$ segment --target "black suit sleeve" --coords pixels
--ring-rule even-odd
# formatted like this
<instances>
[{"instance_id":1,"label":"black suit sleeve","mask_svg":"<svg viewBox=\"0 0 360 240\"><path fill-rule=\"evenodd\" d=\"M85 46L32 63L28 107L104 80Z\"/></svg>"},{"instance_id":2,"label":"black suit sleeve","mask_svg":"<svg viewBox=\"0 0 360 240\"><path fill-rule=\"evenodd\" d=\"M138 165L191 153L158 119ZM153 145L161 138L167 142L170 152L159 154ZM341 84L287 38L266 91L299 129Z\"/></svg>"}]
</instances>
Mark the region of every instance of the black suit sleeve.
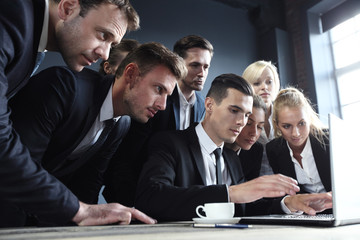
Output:
<instances>
[{"instance_id":1,"label":"black suit sleeve","mask_svg":"<svg viewBox=\"0 0 360 240\"><path fill-rule=\"evenodd\" d=\"M22 208L31 213L36 215L43 221L62 223L69 221L76 213L79 207L78 200L64 185L42 168L40 161L48 143L52 130L61 118L61 110L52 107L52 103L61 102L63 93L58 86L54 88L54 82L50 81L47 85L38 86L34 83L25 88L21 91L12 99L11 104L13 111L11 118L14 122L14 128L20 133L22 143L34 150L30 154L35 158L31 159L29 152L21 143L19 138L11 128L10 124L6 126L7 131L1 132L2 139L6 134L11 141L1 141L3 144L1 154L8 153L0 157L4 167L1 168L1 193L6 196L4 200L12 202ZM6 108L1 101L1 112L4 112ZM3 127L6 122L3 117L1 121ZM19 106L21 106L21 110L17 111Z\"/></svg>"},{"instance_id":2,"label":"black suit sleeve","mask_svg":"<svg viewBox=\"0 0 360 240\"><path fill-rule=\"evenodd\" d=\"M271 141L266 144L266 152L269 163L275 175L276 174L281 173L279 164L278 164L280 160L280 154L282 154L281 146L282 148L281 141L282 141L281 138L278 138Z\"/></svg>"},{"instance_id":3,"label":"black suit sleeve","mask_svg":"<svg viewBox=\"0 0 360 240\"><path fill-rule=\"evenodd\" d=\"M251 148L250 150L241 150L240 153L239 157L244 174L247 181L257 178L260 174L261 165L263 153L263 145L258 142L256 142Z\"/></svg>"},{"instance_id":4,"label":"black suit sleeve","mask_svg":"<svg viewBox=\"0 0 360 240\"><path fill-rule=\"evenodd\" d=\"M176 140L177 136L168 135L166 132L161 134L157 134L150 140L149 147L149 155L148 160L145 164L141 173L136 196L135 206L142 211L160 221L179 220L190 220L194 217L197 217L195 210L196 206L201 205L207 202L228 202L226 185L218 185L204 186L199 178L200 177L191 161L191 156L188 151L181 142Z\"/></svg>"}]
</instances>

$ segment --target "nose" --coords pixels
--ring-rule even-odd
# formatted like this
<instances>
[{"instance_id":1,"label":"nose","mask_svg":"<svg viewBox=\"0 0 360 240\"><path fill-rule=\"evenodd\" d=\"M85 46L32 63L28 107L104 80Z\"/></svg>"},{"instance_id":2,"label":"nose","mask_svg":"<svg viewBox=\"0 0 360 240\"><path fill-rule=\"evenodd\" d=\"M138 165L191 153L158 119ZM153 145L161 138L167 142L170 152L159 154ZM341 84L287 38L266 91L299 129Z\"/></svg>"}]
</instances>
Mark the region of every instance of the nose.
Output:
<instances>
[{"instance_id":1,"label":"nose","mask_svg":"<svg viewBox=\"0 0 360 240\"><path fill-rule=\"evenodd\" d=\"M292 131L292 135L295 137L299 136L300 134L298 127L294 127Z\"/></svg>"},{"instance_id":2,"label":"nose","mask_svg":"<svg viewBox=\"0 0 360 240\"><path fill-rule=\"evenodd\" d=\"M159 98L155 103L157 110L165 110L166 106L167 95L163 96L159 97Z\"/></svg>"},{"instance_id":3,"label":"nose","mask_svg":"<svg viewBox=\"0 0 360 240\"><path fill-rule=\"evenodd\" d=\"M241 126L239 127L244 127L247 122L247 116L246 118L245 114L240 114L239 118L237 120L237 125Z\"/></svg>"},{"instance_id":4,"label":"nose","mask_svg":"<svg viewBox=\"0 0 360 240\"><path fill-rule=\"evenodd\" d=\"M256 125L257 124L253 124L247 127L249 127L250 128L249 133L250 136L256 136L257 134L258 129Z\"/></svg>"},{"instance_id":5,"label":"nose","mask_svg":"<svg viewBox=\"0 0 360 240\"><path fill-rule=\"evenodd\" d=\"M261 89L267 89L268 87L266 83L265 82L264 80L261 85Z\"/></svg>"},{"instance_id":6,"label":"nose","mask_svg":"<svg viewBox=\"0 0 360 240\"><path fill-rule=\"evenodd\" d=\"M200 69L199 73L198 71L198 76L203 77L205 76L206 72L206 70L204 66L201 66Z\"/></svg>"},{"instance_id":7,"label":"nose","mask_svg":"<svg viewBox=\"0 0 360 240\"><path fill-rule=\"evenodd\" d=\"M103 43L103 44L95 49L95 52L98 57L104 60L107 60L108 59L111 46L111 44L109 43Z\"/></svg>"}]
</instances>

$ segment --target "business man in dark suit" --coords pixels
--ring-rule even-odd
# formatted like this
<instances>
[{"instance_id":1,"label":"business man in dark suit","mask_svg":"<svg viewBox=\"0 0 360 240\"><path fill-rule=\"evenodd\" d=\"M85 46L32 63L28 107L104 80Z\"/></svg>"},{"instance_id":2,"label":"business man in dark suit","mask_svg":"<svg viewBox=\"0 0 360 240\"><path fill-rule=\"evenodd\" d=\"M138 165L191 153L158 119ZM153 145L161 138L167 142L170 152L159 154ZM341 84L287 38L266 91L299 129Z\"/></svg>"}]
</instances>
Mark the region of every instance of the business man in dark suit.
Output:
<instances>
[{"instance_id":1,"label":"business man in dark suit","mask_svg":"<svg viewBox=\"0 0 360 240\"><path fill-rule=\"evenodd\" d=\"M298 180L295 170L294 164L292 160L286 140L285 141L283 137L279 137L270 142L266 145L266 149L270 165L273 169L274 173L280 173ZM328 138L324 138L325 144L323 145L314 137L310 134L309 136L312 150L317 170L319 174L322 183L324 187L327 192L331 191L330 159L329 150L329 142ZM305 193L309 192L304 189L302 184L299 184L301 192Z\"/></svg>"},{"instance_id":2,"label":"business man in dark suit","mask_svg":"<svg viewBox=\"0 0 360 240\"><path fill-rule=\"evenodd\" d=\"M66 68L56 67L45 70L32 78L27 86L14 97L10 104L14 110L12 116L15 130L19 133L22 141L28 148L33 159L41 164L46 170L59 179L82 201L89 203L96 203L99 190L102 184L102 174L106 170L108 162L118 145L129 128L130 120L127 115L145 123L159 111L165 108L166 99L175 87L176 81L186 74L186 69L181 58L160 44L156 43L149 43L138 47L124 59L115 76L103 76L94 71L85 69L79 73L74 72ZM153 220L140 214L137 210L123 207L123 212L139 220L149 223ZM125 223L131 219L120 220ZM122 116L115 125L118 116ZM108 120L112 126L107 127Z\"/></svg>"},{"instance_id":3,"label":"business man in dark suit","mask_svg":"<svg viewBox=\"0 0 360 240\"><path fill-rule=\"evenodd\" d=\"M174 220L190 220L196 216L195 210L196 206L209 202L232 202L237 203L237 215L244 215L243 203L249 203L264 197L278 197L287 194L294 195L298 188L295 180L281 175L263 176L254 180L244 183L244 178L240 163L235 152L229 149L223 148L224 142L233 143L247 121L248 117L251 113L253 101L253 89L243 78L234 74L224 74L215 78L205 100L206 115L203 121L196 126L192 126L185 130L162 132L154 136L149 143L149 155L141 174L137 190L135 206L150 215L161 221ZM222 152L216 157L215 149ZM253 212L244 209L249 215Z\"/></svg>"},{"instance_id":4,"label":"business man in dark suit","mask_svg":"<svg viewBox=\"0 0 360 240\"><path fill-rule=\"evenodd\" d=\"M122 158L122 162L115 162L119 165L112 165L111 170L107 175L111 176L105 187L103 194L108 202L119 202L128 206L133 206L136 186L146 153L146 145L150 136L159 131L178 130L186 129L192 123L199 122L203 119L205 112L204 99L198 92L202 90L208 74L213 53L213 46L208 40L200 36L190 35L177 40L172 50L184 59L188 72L187 76L183 79L179 80L172 94L167 100L166 109L160 112L145 125L133 119L129 132L119 147L114 158ZM123 193L126 188L126 194Z\"/></svg>"},{"instance_id":5,"label":"business man in dark suit","mask_svg":"<svg viewBox=\"0 0 360 240\"><path fill-rule=\"evenodd\" d=\"M100 1L93 5L89 6L89 1L67 0L14 0L0 2L0 126L0 160L1 164L0 177L0 212L1 210L0 226L21 226L25 224L23 221L11 220L12 213L24 209L43 218L60 224L71 220L79 224L103 224L109 221L108 217L99 220L98 214L109 210L107 206L87 206L79 203L78 199L57 180L41 168L38 164L32 160L28 151L21 142L17 134L13 129L9 117L11 112L8 106L8 100L13 96L26 84L36 65L37 53L46 50L60 52L63 58L71 69L78 71L100 58L106 59L111 45L119 42L127 30L137 29L139 25L138 15L128 2L118 2ZM110 207L116 211L116 207Z\"/></svg>"}]
</instances>

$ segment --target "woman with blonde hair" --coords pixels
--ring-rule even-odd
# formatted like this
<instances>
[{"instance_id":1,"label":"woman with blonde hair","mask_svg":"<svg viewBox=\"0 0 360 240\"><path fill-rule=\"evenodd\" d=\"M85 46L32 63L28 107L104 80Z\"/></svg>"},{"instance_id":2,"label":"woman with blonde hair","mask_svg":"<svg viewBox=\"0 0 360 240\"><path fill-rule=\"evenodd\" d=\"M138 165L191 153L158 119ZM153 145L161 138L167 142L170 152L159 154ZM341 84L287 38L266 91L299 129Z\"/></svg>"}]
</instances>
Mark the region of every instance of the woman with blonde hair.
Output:
<instances>
[{"instance_id":1,"label":"woman with blonde hair","mask_svg":"<svg viewBox=\"0 0 360 240\"><path fill-rule=\"evenodd\" d=\"M248 81L253 87L256 94L260 96L266 104L266 108L264 130L260 135L259 142L265 146L270 140L274 139L274 133L271 118L272 120L272 104L275 98L279 91L280 87L280 82L278 73L276 67L269 61L265 61L261 60L253 63L248 66L244 71L242 77ZM260 175L269 175L273 173L267 159L266 152L264 151L261 164Z\"/></svg>"},{"instance_id":2,"label":"woman with blonde hair","mask_svg":"<svg viewBox=\"0 0 360 240\"><path fill-rule=\"evenodd\" d=\"M295 88L290 87L280 91L274 102L273 109L273 125L276 138L266 145L266 150L270 165L273 169L274 173L280 173L284 175L289 176L297 180L301 190L300 192L313 193L318 193L331 191L330 163L328 134L328 130L324 127L309 101L302 92Z\"/></svg>"}]
</instances>

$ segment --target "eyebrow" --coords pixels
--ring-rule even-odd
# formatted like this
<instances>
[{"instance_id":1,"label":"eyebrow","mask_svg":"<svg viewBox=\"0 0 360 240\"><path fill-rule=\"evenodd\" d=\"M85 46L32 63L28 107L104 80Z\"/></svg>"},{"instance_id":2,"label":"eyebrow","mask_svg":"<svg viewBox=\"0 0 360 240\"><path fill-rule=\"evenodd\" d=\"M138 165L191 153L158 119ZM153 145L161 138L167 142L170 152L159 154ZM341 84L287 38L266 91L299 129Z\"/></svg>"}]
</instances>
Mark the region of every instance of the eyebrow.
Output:
<instances>
[{"instance_id":1,"label":"eyebrow","mask_svg":"<svg viewBox=\"0 0 360 240\"><path fill-rule=\"evenodd\" d=\"M245 112L242 108L236 105L229 105L232 107L238 109L243 112ZM250 115L253 113L250 111L248 112L246 113Z\"/></svg>"},{"instance_id":2,"label":"eyebrow","mask_svg":"<svg viewBox=\"0 0 360 240\"><path fill-rule=\"evenodd\" d=\"M298 124L303 121L307 122L303 119L302 119L295 124ZM286 122L280 124L284 124L293 125L289 123L284 123Z\"/></svg>"},{"instance_id":3,"label":"eyebrow","mask_svg":"<svg viewBox=\"0 0 360 240\"><path fill-rule=\"evenodd\" d=\"M116 45L120 43L120 40L119 42L115 42L115 37L114 33L110 30L106 28L99 26L97 27L99 31L101 31L110 36L109 37L112 41L114 46L115 45Z\"/></svg>"}]
</instances>

